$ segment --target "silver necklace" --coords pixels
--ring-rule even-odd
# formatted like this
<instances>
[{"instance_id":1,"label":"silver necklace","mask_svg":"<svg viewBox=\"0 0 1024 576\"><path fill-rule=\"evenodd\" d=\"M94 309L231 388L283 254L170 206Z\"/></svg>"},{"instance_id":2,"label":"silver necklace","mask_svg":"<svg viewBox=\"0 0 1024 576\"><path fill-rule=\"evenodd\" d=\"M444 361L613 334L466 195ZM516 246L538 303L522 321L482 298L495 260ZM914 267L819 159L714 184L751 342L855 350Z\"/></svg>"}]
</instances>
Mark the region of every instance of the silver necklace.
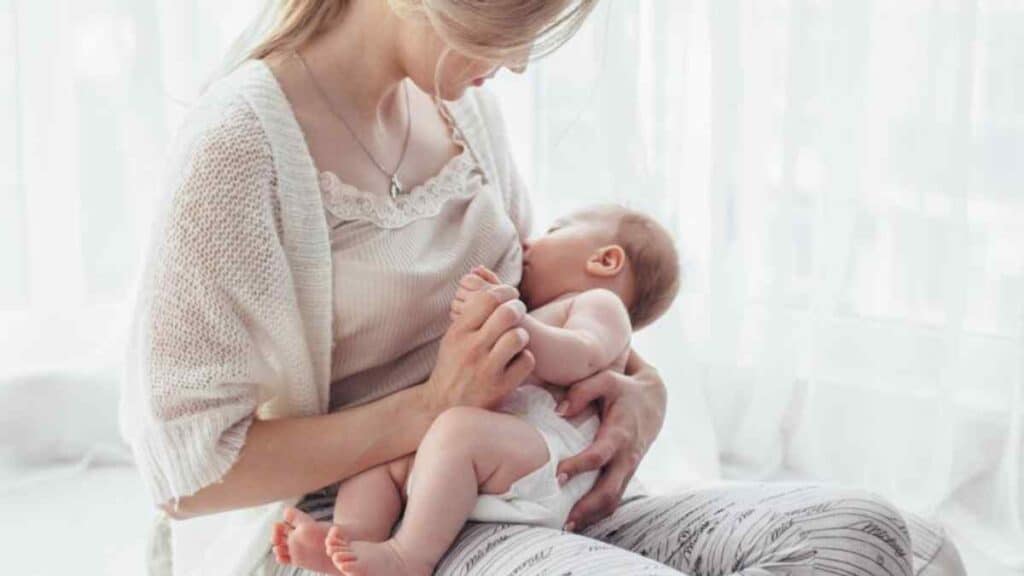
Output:
<instances>
[{"instance_id":1,"label":"silver necklace","mask_svg":"<svg viewBox=\"0 0 1024 576\"><path fill-rule=\"evenodd\" d=\"M353 138L380 172L389 178L390 183L389 190L391 198L395 199L400 194L405 192L397 176L406 155L411 129L411 110L409 106L408 85L403 82L404 97L407 114L406 130L400 156L394 170L390 172L383 167L359 138L349 123L334 108L330 100L316 79L305 60L297 50L292 52L299 59L316 90L327 105L332 114L345 125Z\"/></svg>"}]
</instances>

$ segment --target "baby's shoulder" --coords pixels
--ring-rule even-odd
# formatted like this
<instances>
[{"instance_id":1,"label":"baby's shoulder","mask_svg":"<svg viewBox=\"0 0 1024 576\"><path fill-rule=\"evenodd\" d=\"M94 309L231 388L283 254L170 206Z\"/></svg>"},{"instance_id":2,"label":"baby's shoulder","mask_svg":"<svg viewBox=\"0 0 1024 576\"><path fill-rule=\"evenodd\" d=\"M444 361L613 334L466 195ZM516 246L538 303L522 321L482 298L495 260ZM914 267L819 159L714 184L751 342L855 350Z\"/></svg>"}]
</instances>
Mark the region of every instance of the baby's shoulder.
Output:
<instances>
[{"instance_id":1,"label":"baby's shoulder","mask_svg":"<svg viewBox=\"0 0 1024 576\"><path fill-rule=\"evenodd\" d=\"M616 318L624 317L628 319L628 310L620 297L613 291L603 288L592 288L575 295L567 300L572 313L585 313Z\"/></svg>"}]
</instances>

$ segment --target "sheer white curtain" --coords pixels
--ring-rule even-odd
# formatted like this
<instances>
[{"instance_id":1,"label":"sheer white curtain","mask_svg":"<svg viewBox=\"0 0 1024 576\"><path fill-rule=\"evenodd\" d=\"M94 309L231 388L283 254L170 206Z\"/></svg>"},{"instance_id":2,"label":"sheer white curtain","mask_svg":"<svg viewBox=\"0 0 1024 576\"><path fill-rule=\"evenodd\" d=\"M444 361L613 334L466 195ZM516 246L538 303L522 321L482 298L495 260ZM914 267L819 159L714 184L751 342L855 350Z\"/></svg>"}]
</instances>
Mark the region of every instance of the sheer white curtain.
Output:
<instances>
[{"instance_id":1,"label":"sheer white curtain","mask_svg":"<svg viewBox=\"0 0 1024 576\"><path fill-rule=\"evenodd\" d=\"M0 376L40 369L100 369L116 365L122 345L132 282L137 273L162 163L162 153L191 98L236 35L252 17L257 1L245 0L231 2L99 0L0 0L0 263Z\"/></svg>"},{"instance_id":2,"label":"sheer white curtain","mask_svg":"<svg viewBox=\"0 0 1024 576\"><path fill-rule=\"evenodd\" d=\"M606 3L581 36L533 71L527 97L505 98L543 221L578 204L609 198L653 211L675 229L686 263L685 288L671 318L640 339L675 391L698 385L706 399L725 476L735 478L809 477L858 485L883 493L905 507L946 519L952 530L1007 567L1024 570L1024 162L1024 4L1018 1L666 0ZM671 472L661 483L679 478L699 439L678 428L697 417L693 404L676 404L651 466Z\"/></svg>"},{"instance_id":3,"label":"sheer white curtain","mask_svg":"<svg viewBox=\"0 0 1024 576\"><path fill-rule=\"evenodd\" d=\"M615 200L654 212L677 233L686 273L683 295L667 318L637 336L637 346L664 374L672 391L668 422L644 467L644 480L662 490L698 478L741 478L802 476L866 486L920 512L939 514L1004 565L1024 567L1024 213L1024 8L1019 0L606 0L576 39L522 77L497 80L519 165L532 184L539 229L559 214L594 201ZM186 109L231 43L264 3L260 0L202 3L197 0L0 0L0 375L36 368L116 366L165 146Z\"/></svg>"}]
</instances>

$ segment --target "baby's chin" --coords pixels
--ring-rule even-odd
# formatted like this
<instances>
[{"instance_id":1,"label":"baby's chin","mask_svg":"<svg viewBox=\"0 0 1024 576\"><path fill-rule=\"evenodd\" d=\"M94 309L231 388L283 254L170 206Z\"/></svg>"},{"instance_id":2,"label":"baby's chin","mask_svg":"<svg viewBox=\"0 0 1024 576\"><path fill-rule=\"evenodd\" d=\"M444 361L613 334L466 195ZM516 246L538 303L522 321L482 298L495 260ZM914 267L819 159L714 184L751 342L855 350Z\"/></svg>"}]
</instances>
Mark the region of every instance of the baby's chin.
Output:
<instances>
[{"instance_id":1,"label":"baby's chin","mask_svg":"<svg viewBox=\"0 0 1024 576\"><path fill-rule=\"evenodd\" d=\"M534 308L528 291L526 291L524 283L521 283L518 288L519 292L519 298L526 306L528 310Z\"/></svg>"}]
</instances>

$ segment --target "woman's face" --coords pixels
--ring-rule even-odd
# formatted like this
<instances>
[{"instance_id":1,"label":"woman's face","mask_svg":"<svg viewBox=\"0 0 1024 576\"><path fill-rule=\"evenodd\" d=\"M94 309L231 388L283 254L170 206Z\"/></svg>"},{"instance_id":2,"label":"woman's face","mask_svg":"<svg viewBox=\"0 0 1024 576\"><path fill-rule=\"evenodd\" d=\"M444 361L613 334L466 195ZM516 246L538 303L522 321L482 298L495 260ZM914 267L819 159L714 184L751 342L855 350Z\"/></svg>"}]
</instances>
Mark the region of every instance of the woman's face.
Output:
<instances>
[{"instance_id":1,"label":"woman's face","mask_svg":"<svg viewBox=\"0 0 1024 576\"><path fill-rule=\"evenodd\" d=\"M503 67L517 73L525 72L525 58L500 61L477 58L459 52L448 47L431 26L410 22L406 27L410 33L403 35L404 40L400 45L400 52L406 73L419 89L431 95L435 92L435 82L439 97L444 100L451 101L459 99L470 86L481 86ZM439 76L435 78L440 66Z\"/></svg>"}]
</instances>

